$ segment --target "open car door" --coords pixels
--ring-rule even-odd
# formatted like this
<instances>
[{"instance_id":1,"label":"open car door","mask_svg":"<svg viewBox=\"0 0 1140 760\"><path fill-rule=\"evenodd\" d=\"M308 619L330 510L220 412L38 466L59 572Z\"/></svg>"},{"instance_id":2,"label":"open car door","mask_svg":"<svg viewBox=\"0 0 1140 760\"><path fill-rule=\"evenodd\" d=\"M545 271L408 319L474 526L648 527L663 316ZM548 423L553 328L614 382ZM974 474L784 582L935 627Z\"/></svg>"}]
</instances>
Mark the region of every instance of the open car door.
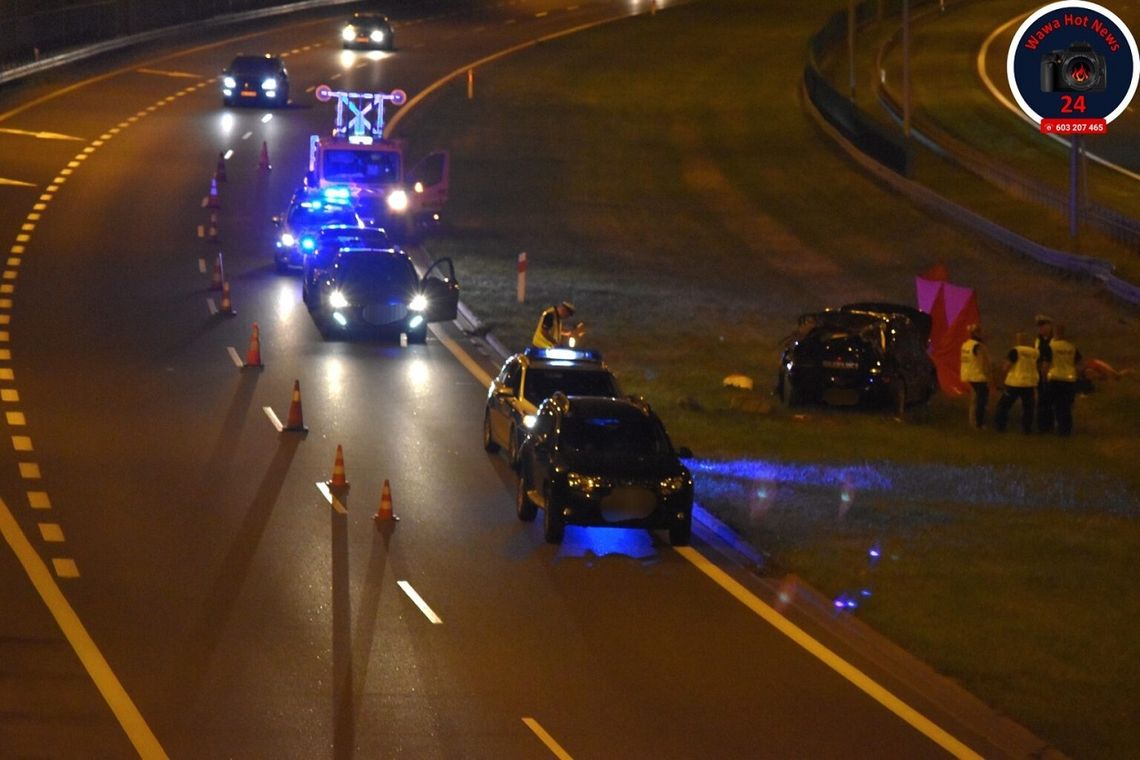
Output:
<instances>
[{"instance_id":1,"label":"open car door","mask_svg":"<svg viewBox=\"0 0 1140 760\"><path fill-rule=\"evenodd\" d=\"M415 194L417 213L429 215L440 213L447 201L449 190L449 152L440 150L425 157L408 172L407 179Z\"/></svg>"},{"instance_id":2,"label":"open car door","mask_svg":"<svg viewBox=\"0 0 1140 760\"><path fill-rule=\"evenodd\" d=\"M456 319L459 294L459 284L455 277L453 264L451 258L442 258L433 263L421 280L421 292L429 302L423 316L427 322L449 321Z\"/></svg>"}]
</instances>

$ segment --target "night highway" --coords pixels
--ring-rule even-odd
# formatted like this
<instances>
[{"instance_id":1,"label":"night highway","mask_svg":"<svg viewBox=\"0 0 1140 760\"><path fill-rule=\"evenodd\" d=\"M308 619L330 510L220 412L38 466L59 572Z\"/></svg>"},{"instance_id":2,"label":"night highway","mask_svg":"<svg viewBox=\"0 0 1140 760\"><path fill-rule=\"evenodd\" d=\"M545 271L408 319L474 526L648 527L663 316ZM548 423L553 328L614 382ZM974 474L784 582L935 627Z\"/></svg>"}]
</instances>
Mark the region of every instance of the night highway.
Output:
<instances>
[{"instance_id":1,"label":"night highway","mask_svg":"<svg viewBox=\"0 0 1140 760\"><path fill-rule=\"evenodd\" d=\"M503 457L488 456L479 444L487 382L501 362L450 322L433 326L426 345L325 337L302 304L299 275L274 271L272 215L281 213L305 172L309 136L330 130L333 105L314 98L315 86L415 94L474 61L554 33L648 11L630 0L524 1L453 11L442 5L393 16L398 50L374 55L344 53L337 38L344 13L259 23L207 38L176 39L55 70L0 90L0 228L8 254L0 288L0 389L10 444L0 456L0 757L407 757L411 758L930 757L1002 754L952 703L912 687L923 678L897 672L793 610L784 618L765 602L762 585L699 530L691 547L673 549L664 532L570 529L562 547L544 544L540 525L519 522L513 511L515 477ZM236 52L286 51L292 91L287 108L223 108L217 77ZM219 192L217 243L198 236L219 155L231 151ZM329 479L341 445L348 487L333 504L319 486ZM223 314L210 274L221 251L234 314ZM294 382L300 387L306 433L277 431L273 423L294 411ZM264 368L240 368L256 322ZM386 480L398 522L374 521ZM272 168L258 166L263 142Z\"/></svg>"}]
</instances>

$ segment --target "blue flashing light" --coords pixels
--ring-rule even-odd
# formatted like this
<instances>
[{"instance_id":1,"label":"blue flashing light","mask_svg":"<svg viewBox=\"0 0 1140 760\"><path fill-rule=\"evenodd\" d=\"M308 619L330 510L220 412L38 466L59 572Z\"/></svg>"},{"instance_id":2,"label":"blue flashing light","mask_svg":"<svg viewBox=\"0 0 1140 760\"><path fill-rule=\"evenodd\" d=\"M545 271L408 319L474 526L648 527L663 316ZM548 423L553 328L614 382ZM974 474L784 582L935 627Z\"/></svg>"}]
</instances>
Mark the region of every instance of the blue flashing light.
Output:
<instances>
[{"instance_id":1,"label":"blue flashing light","mask_svg":"<svg viewBox=\"0 0 1140 760\"><path fill-rule=\"evenodd\" d=\"M573 349L565 348L542 348L530 347L523 352L528 358L564 361L569 362L579 360L602 361L600 351L594 350Z\"/></svg>"},{"instance_id":2,"label":"blue flashing light","mask_svg":"<svg viewBox=\"0 0 1140 760\"><path fill-rule=\"evenodd\" d=\"M329 202L338 202L347 203L351 197L351 191L346 187L338 186L326 187L322 192L324 199Z\"/></svg>"},{"instance_id":3,"label":"blue flashing light","mask_svg":"<svg viewBox=\"0 0 1140 760\"><path fill-rule=\"evenodd\" d=\"M300 247L303 251L310 252L316 250L317 244L316 240L314 237L306 235L300 239Z\"/></svg>"},{"instance_id":4,"label":"blue flashing light","mask_svg":"<svg viewBox=\"0 0 1140 760\"><path fill-rule=\"evenodd\" d=\"M424 321L422 314L417 314L410 319L408 324L410 329L415 329L419 327Z\"/></svg>"}]
</instances>

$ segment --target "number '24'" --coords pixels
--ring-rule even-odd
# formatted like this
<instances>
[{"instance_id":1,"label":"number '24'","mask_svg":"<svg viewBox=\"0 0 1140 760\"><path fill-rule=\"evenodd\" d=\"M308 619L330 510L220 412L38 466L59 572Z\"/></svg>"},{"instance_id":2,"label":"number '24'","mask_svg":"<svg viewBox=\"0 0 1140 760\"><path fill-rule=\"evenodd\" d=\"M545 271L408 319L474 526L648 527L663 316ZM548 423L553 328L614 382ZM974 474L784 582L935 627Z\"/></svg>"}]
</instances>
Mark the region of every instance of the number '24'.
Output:
<instances>
[{"instance_id":1,"label":"number '24'","mask_svg":"<svg viewBox=\"0 0 1140 760\"><path fill-rule=\"evenodd\" d=\"M1062 102L1061 113L1071 113L1075 112L1084 113L1086 109L1085 99L1083 95L1078 95L1075 98L1069 95L1061 95Z\"/></svg>"}]
</instances>

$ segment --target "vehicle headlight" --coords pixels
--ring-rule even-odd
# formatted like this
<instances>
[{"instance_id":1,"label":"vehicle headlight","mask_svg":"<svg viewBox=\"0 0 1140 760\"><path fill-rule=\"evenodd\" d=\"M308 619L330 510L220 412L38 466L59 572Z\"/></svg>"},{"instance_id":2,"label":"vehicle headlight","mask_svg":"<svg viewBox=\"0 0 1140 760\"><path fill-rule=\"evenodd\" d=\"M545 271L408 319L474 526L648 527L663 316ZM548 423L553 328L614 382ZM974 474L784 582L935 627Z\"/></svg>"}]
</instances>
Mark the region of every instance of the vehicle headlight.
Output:
<instances>
[{"instance_id":1,"label":"vehicle headlight","mask_svg":"<svg viewBox=\"0 0 1140 760\"><path fill-rule=\"evenodd\" d=\"M420 181L416 181L413 186L414 193L424 193L424 184Z\"/></svg>"},{"instance_id":2,"label":"vehicle headlight","mask_svg":"<svg viewBox=\"0 0 1140 760\"><path fill-rule=\"evenodd\" d=\"M684 488L688 479L683 475L678 475L660 480L658 484L658 490L661 495L666 496L676 493Z\"/></svg>"},{"instance_id":3,"label":"vehicle headlight","mask_svg":"<svg viewBox=\"0 0 1140 760\"><path fill-rule=\"evenodd\" d=\"M524 415L522 422L524 426L528 429L532 429L537 419L536 415L530 414Z\"/></svg>"},{"instance_id":4,"label":"vehicle headlight","mask_svg":"<svg viewBox=\"0 0 1140 760\"><path fill-rule=\"evenodd\" d=\"M609 488L610 485L608 480L599 476L584 475L576 472L570 472L567 476L567 483L570 488L588 494L598 490Z\"/></svg>"},{"instance_id":5,"label":"vehicle headlight","mask_svg":"<svg viewBox=\"0 0 1140 760\"><path fill-rule=\"evenodd\" d=\"M355 35L355 29L350 25L344 27L341 34L343 40L350 41L354 39Z\"/></svg>"},{"instance_id":6,"label":"vehicle headlight","mask_svg":"<svg viewBox=\"0 0 1140 760\"><path fill-rule=\"evenodd\" d=\"M349 306L349 302L346 296L340 290L334 290L329 297L329 304L333 309L345 308Z\"/></svg>"},{"instance_id":7,"label":"vehicle headlight","mask_svg":"<svg viewBox=\"0 0 1140 760\"><path fill-rule=\"evenodd\" d=\"M267 78L262 82L261 86L263 90L276 90L278 85L276 78Z\"/></svg>"},{"instance_id":8,"label":"vehicle headlight","mask_svg":"<svg viewBox=\"0 0 1140 760\"><path fill-rule=\"evenodd\" d=\"M236 80L231 76L226 76L223 80L223 84L225 88L232 89L237 86Z\"/></svg>"},{"instance_id":9,"label":"vehicle headlight","mask_svg":"<svg viewBox=\"0 0 1140 760\"><path fill-rule=\"evenodd\" d=\"M390 210L398 212L403 212L407 210L408 206L408 197L406 191L402 190L396 190L390 193L387 198L387 204Z\"/></svg>"},{"instance_id":10,"label":"vehicle headlight","mask_svg":"<svg viewBox=\"0 0 1140 760\"><path fill-rule=\"evenodd\" d=\"M419 312L426 310L428 303L427 297L422 294L416 294L411 300L408 306L408 310Z\"/></svg>"},{"instance_id":11,"label":"vehicle headlight","mask_svg":"<svg viewBox=\"0 0 1140 760\"><path fill-rule=\"evenodd\" d=\"M384 37L384 32L380 30L373 30L370 35L370 39L374 42L378 43L383 41Z\"/></svg>"},{"instance_id":12,"label":"vehicle headlight","mask_svg":"<svg viewBox=\"0 0 1140 760\"><path fill-rule=\"evenodd\" d=\"M282 244L287 247L293 247L296 243L296 238L290 233L283 233L280 239Z\"/></svg>"}]
</instances>

